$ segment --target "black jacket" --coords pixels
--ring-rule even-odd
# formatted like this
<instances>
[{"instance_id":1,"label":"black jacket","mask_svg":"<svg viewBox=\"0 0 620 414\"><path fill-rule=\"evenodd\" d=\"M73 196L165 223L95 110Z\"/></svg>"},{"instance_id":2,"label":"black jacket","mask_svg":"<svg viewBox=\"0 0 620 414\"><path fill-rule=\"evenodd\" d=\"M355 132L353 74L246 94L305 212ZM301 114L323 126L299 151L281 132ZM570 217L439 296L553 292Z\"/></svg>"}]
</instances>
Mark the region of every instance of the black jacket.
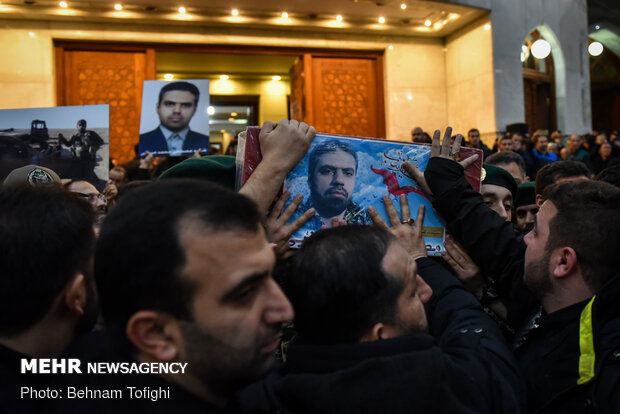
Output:
<instances>
[{"instance_id":1,"label":"black jacket","mask_svg":"<svg viewBox=\"0 0 620 414\"><path fill-rule=\"evenodd\" d=\"M593 412L620 413L620 398L616 395L620 385L620 316L620 275L607 284L592 302L588 300L540 317L535 324L535 328L525 335L516 352L528 389L528 412L537 413ZM463 168L453 161L440 158L431 158L425 174L430 188L437 197L434 206L446 221L447 228L465 248L486 276L492 276L501 297L508 302L509 316L513 326L529 322L533 310L537 309L536 301L526 290L523 281L525 246L521 237L514 234L510 225L484 205L481 196L471 188L463 176Z\"/></svg>"},{"instance_id":2,"label":"black jacket","mask_svg":"<svg viewBox=\"0 0 620 414\"><path fill-rule=\"evenodd\" d=\"M498 328L487 316L472 295L465 291L460 283L432 259L417 259L419 272L433 290L433 295L427 306L431 335L420 333L393 339L351 344L318 346L295 343L290 346L285 365L267 379L250 387L239 395L240 409L251 412L312 413L522 413L524 393L514 358L506 345Z\"/></svg>"}]
</instances>

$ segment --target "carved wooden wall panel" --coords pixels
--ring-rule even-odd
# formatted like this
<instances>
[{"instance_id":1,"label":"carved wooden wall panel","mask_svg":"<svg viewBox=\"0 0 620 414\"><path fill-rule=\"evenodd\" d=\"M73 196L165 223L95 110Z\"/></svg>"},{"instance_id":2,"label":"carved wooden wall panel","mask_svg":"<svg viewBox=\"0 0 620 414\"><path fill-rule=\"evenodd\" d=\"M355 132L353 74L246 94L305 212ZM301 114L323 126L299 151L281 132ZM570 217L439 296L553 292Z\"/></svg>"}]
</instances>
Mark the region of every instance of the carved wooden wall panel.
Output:
<instances>
[{"instance_id":1,"label":"carved wooden wall panel","mask_svg":"<svg viewBox=\"0 0 620 414\"><path fill-rule=\"evenodd\" d=\"M108 104L110 111L110 157L122 163L132 159L134 155L134 145L138 142L142 88L143 81L153 77L154 69L154 59L149 59L146 52L123 51L119 52L99 51L62 51L63 66L62 80L64 89L59 91L59 104L66 105L85 105Z\"/></svg>"},{"instance_id":2,"label":"carved wooden wall panel","mask_svg":"<svg viewBox=\"0 0 620 414\"><path fill-rule=\"evenodd\" d=\"M384 137L383 99L379 94L378 86L377 60L372 59L317 57L312 57L312 103L313 123L318 131L328 133L373 137Z\"/></svg>"},{"instance_id":3,"label":"carved wooden wall panel","mask_svg":"<svg viewBox=\"0 0 620 414\"><path fill-rule=\"evenodd\" d=\"M300 121L305 121L304 114L305 116L304 105L304 81L303 58L296 60L292 67L290 68L289 73L291 84L290 105L290 118Z\"/></svg>"}]
</instances>

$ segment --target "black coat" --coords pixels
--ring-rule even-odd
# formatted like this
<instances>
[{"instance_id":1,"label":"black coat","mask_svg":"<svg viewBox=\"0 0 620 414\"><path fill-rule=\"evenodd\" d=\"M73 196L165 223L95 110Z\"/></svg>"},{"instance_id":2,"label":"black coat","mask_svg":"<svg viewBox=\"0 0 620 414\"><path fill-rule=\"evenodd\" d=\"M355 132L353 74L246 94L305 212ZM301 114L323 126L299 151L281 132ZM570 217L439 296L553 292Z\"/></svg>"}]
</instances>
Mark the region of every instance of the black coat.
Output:
<instances>
[{"instance_id":1,"label":"black coat","mask_svg":"<svg viewBox=\"0 0 620 414\"><path fill-rule=\"evenodd\" d=\"M536 328L526 334L516 352L528 389L528 412L537 413L595 412L608 413L620 413L620 398L617 393L620 388L620 300L620 275L605 286L594 300L578 303L542 317L536 321ZM525 245L522 239L513 232L511 226L484 204L480 195L470 187L463 175L463 168L453 161L440 158L431 158L425 174L430 188L437 197L434 206L447 223L447 228L465 248L484 274L494 279L499 294L508 304L510 320L515 325L528 322L537 305L532 295L527 292L523 282Z\"/></svg>"},{"instance_id":2,"label":"black coat","mask_svg":"<svg viewBox=\"0 0 620 414\"><path fill-rule=\"evenodd\" d=\"M419 272L433 290L433 295L427 306L430 334L420 333L393 339L341 345L306 345L299 343L290 345L285 365L267 379L250 387L238 396L240 409L251 412L310 413L522 413L524 391L513 356L506 345L498 328L484 312L472 295L465 291L460 283L432 259L417 259Z\"/></svg>"}]
</instances>

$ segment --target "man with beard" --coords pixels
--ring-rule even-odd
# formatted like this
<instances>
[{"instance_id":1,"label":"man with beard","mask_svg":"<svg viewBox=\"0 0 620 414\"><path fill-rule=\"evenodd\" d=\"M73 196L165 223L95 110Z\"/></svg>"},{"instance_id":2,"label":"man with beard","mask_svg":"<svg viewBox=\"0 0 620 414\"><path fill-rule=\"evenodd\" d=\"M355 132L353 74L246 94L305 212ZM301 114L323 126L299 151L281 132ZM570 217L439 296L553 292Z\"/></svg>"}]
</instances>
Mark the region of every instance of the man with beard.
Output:
<instances>
[{"instance_id":1,"label":"man with beard","mask_svg":"<svg viewBox=\"0 0 620 414\"><path fill-rule=\"evenodd\" d=\"M309 156L308 183L310 190L310 199L299 211L306 211L313 207L317 213L306 226L316 231L323 226L331 227L334 221L345 221L350 224L373 224L366 210L352 201L352 195L354 191L358 164L356 153L344 142L331 140L321 143L312 149Z\"/></svg>"},{"instance_id":2,"label":"man with beard","mask_svg":"<svg viewBox=\"0 0 620 414\"><path fill-rule=\"evenodd\" d=\"M616 368L620 343L615 334L620 318L620 310L617 299L620 281L617 273L620 266L620 240L617 236L620 232L620 190L608 184L584 180L556 183L545 190L545 197L533 228L523 239L514 233L511 223L504 222L487 207L463 177L463 168L449 158L447 133L440 153L438 133L434 144L436 148L425 173L426 180L436 199L434 206L446 221L448 230L463 246L485 274L494 276L498 293L508 308L508 319L515 326L525 323L523 331L516 336L516 353L528 386L528 412L568 412L578 407L599 412L618 412L620 401L615 388L620 379ZM534 320L524 318L538 302L543 312ZM522 286L528 287L529 299L523 292Z\"/></svg>"},{"instance_id":3,"label":"man with beard","mask_svg":"<svg viewBox=\"0 0 620 414\"><path fill-rule=\"evenodd\" d=\"M21 373L21 361L33 358L58 358L67 345L80 333L92 328L97 315L92 275L92 251L95 239L93 228L93 212L87 203L68 193L58 185L32 187L26 184L20 185L14 184L0 187L0 411L11 413L31 413L48 412L50 400L34 398L30 395L21 395L24 388L44 389L50 385L50 375Z\"/></svg>"},{"instance_id":4,"label":"man with beard","mask_svg":"<svg viewBox=\"0 0 620 414\"><path fill-rule=\"evenodd\" d=\"M169 390L169 394L154 402L147 399L83 400L73 404L74 412L170 412L199 413L224 412L234 392L266 373L274 362L283 323L293 320L293 309L271 275L276 256L266 238L256 206L250 199L212 183L188 179L169 179L138 188L124 196L107 217L102 227L95 255L95 274L105 328L112 344L110 352L100 358L109 361L145 362L187 364L184 372L134 375L98 375L87 379L89 389L99 389L131 387Z\"/></svg>"},{"instance_id":5,"label":"man with beard","mask_svg":"<svg viewBox=\"0 0 620 414\"><path fill-rule=\"evenodd\" d=\"M283 288L293 304L298 338L289 345L285 364L267 379L244 390L238 398L245 411L256 413L278 412L303 413L392 413L429 412L522 413L523 389L513 355L504 343L498 328L486 315L475 299L440 265L427 257L422 234L423 209L419 213L414 225L403 223L388 197L386 205L395 234L402 234L404 244L390 233L380 218L376 226L342 226L318 232L307 239L295 256L283 282ZM401 195L401 207L405 218L410 217L405 197Z\"/></svg>"}]
</instances>

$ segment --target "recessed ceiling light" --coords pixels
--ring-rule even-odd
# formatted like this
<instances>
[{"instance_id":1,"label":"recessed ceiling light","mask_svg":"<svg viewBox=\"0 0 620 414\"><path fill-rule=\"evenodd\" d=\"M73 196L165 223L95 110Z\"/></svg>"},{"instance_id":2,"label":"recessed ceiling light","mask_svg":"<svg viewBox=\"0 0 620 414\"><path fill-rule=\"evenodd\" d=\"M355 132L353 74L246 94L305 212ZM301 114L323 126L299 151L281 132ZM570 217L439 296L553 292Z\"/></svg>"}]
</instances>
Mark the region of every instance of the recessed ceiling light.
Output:
<instances>
[{"instance_id":1,"label":"recessed ceiling light","mask_svg":"<svg viewBox=\"0 0 620 414\"><path fill-rule=\"evenodd\" d=\"M122 4L118 3L114 5L114 9L118 11L121 11L123 8Z\"/></svg>"},{"instance_id":2,"label":"recessed ceiling light","mask_svg":"<svg viewBox=\"0 0 620 414\"><path fill-rule=\"evenodd\" d=\"M234 16L238 16L239 14L239 10L237 9L233 9L231 13Z\"/></svg>"},{"instance_id":3,"label":"recessed ceiling light","mask_svg":"<svg viewBox=\"0 0 620 414\"><path fill-rule=\"evenodd\" d=\"M336 18L336 20L340 22L341 21L343 20L343 16L341 15L337 15Z\"/></svg>"},{"instance_id":4,"label":"recessed ceiling light","mask_svg":"<svg viewBox=\"0 0 620 414\"><path fill-rule=\"evenodd\" d=\"M394 46L393 48L393 45L389 45L388 48L389 50L393 50Z\"/></svg>"},{"instance_id":5,"label":"recessed ceiling light","mask_svg":"<svg viewBox=\"0 0 620 414\"><path fill-rule=\"evenodd\" d=\"M229 114L233 117L239 116L238 115L238 113L236 112L232 112Z\"/></svg>"},{"instance_id":6,"label":"recessed ceiling light","mask_svg":"<svg viewBox=\"0 0 620 414\"><path fill-rule=\"evenodd\" d=\"M486 30L490 30L491 26L488 22L487 24L484 25L484 29Z\"/></svg>"},{"instance_id":7,"label":"recessed ceiling light","mask_svg":"<svg viewBox=\"0 0 620 414\"><path fill-rule=\"evenodd\" d=\"M35 37L35 33L34 32L30 32L27 34L31 37Z\"/></svg>"},{"instance_id":8,"label":"recessed ceiling light","mask_svg":"<svg viewBox=\"0 0 620 414\"><path fill-rule=\"evenodd\" d=\"M67 8L68 6L67 2L65 1L61 1L59 4L59 6L63 8Z\"/></svg>"},{"instance_id":9,"label":"recessed ceiling light","mask_svg":"<svg viewBox=\"0 0 620 414\"><path fill-rule=\"evenodd\" d=\"M281 76L275 75L276 76L272 76L272 80L277 81L281 80Z\"/></svg>"},{"instance_id":10,"label":"recessed ceiling light","mask_svg":"<svg viewBox=\"0 0 620 414\"><path fill-rule=\"evenodd\" d=\"M231 122L235 121L235 118L230 117L229 116L228 121Z\"/></svg>"},{"instance_id":11,"label":"recessed ceiling light","mask_svg":"<svg viewBox=\"0 0 620 414\"><path fill-rule=\"evenodd\" d=\"M595 29L598 30L600 29L600 26L599 25L595 25Z\"/></svg>"},{"instance_id":12,"label":"recessed ceiling light","mask_svg":"<svg viewBox=\"0 0 620 414\"><path fill-rule=\"evenodd\" d=\"M430 27L432 23L431 20L427 19L426 21L425 19L425 23L424 21L425 26Z\"/></svg>"},{"instance_id":13,"label":"recessed ceiling light","mask_svg":"<svg viewBox=\"0 0 620 414\"><path fill-rule=\"evenodd\" d=\"M404 3L401 3L400 7L403 11L404 10L407 8L407 4L403 2Z\"/></svg>"},{"instance_id":14,"label":"recessed ceiling light","mask_svg":"<svg viewBox=\"0 0 620 414\"><path fill-rule=\"evenodd\" d=\"M386 21L385 17L381 16L382 17L379 17L378 21L380 24L384 24Z\"/></svg>"},{"instance_id":15,"label":"recessed ceiling light","mask_svg":"<svg viewBox=\"0 0 620 414\"><path fill-rule=\"evenodd\" d=\"M228 80L229 78L229 76L227 75L221 75L220 78L222 80Z\"/></svg>"},{"instance_id":16,"label":"recessed ceiling light","mask_svg":"<svg viewBox=\"0 0 620 414\"><path fill-rule=\"evenodd\" d=\"M213 115L215 112L215 108L213 106L209 106L207 109L207 113L210 115Z\"/></svg>"},{"instance_id":17,"label":"recessed ceiling light","mask_svg":"<svg viewBox=\"0 0 620 414\"><path fill-rule=\"evenodd\" d=\"M165 74L163 75L165 76L163 76L165 80L170 80L174 79L174 75L169 73Z\"/></svg>"},{"instance_id":18,"label":"recessed ceiling light","mask_svg":"<svg viewBox=\"0 0 620 414\"><path fill-rule=\"evenodd\" d=\"M281 13L281 17L284 19L287 19L289 16L287 12L285 11Z\"/></svg>"},{"instance_id":19,"label":"recessed ceiling light","mask_svg":"<svg viewBox=\"0 0 620 414\"><path fill-rule=\"evenodd\" d=\"M594 56L598 56L602 54L604 49L603 45L599 42L598 41L594 41L589 45L588 50L590 55Z\"/></svg>"},{"instance_id":20,"label":"recessed ceiling light","mask_svg":"<svg viewBox=\"0 0 620 414\"><path fill-rule=\"evenodd\" d=\"M178 12L181 14L185 14L187 11L185 7L182 6L178 8Z\"/></svg>"}]
</instances>

